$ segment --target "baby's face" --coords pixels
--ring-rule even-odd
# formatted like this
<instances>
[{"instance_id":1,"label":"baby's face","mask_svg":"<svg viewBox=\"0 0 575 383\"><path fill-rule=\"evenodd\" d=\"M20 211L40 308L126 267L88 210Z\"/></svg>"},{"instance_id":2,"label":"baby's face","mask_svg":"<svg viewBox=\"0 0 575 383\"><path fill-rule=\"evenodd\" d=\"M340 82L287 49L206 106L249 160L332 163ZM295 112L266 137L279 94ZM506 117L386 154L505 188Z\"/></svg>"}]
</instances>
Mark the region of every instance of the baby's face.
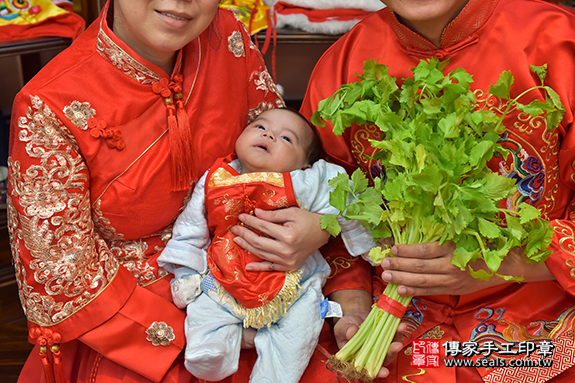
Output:
<instances>
[{"instance_id":1,"label":"baby's face","mask_svg":"<svg viewBox=\"0 0 575 383\"><path fill-rule=\"evenodd\" d=\"M264 112L250 124L244 130L237 140L235 147L236 153L241 164L243 173L256 172L287 172L304 168L308 163L308 150L312 137L312 131L302 119L293 112L287 110L273 109Z\"/></svg>"}]
</instances>

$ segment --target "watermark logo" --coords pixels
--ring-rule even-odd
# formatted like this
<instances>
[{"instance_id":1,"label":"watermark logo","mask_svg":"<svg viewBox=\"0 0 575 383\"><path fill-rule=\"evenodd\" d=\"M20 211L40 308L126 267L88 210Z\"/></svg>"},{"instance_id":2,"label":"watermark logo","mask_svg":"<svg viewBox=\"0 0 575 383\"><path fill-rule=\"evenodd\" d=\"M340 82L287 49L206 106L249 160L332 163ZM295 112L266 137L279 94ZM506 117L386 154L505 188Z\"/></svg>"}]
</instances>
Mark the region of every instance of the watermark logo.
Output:
<instances>
[{"instance_id":1,"label":"watermark logo","mask_svg":"<svg viewBox=\"0 0 575 383\"><path fill-rule=\"evenodd\" d=\"M440 341L433 339L417 339L412 342L412 363L414 367L427 368L436 368L440 367Z\"/></svg>"},{"instance_id":2,"label":"watermark logo","mask_svg":"<svg viewBox=\"0 0 575 383\"><path fill-rule=\"evenodd\" d=\"M447 367L488 367L492 368L501 367L551 367L554 361L549 358L553 355L554 345L548 340L496 344L492 341L483 342L480 346L478 342L470 342L448 341L442 344L437 339L417 339L412 342L412 366L422 368L437 368L441 366L441 347L443 347L443 364Z\"/></svg>"}]
</instances>

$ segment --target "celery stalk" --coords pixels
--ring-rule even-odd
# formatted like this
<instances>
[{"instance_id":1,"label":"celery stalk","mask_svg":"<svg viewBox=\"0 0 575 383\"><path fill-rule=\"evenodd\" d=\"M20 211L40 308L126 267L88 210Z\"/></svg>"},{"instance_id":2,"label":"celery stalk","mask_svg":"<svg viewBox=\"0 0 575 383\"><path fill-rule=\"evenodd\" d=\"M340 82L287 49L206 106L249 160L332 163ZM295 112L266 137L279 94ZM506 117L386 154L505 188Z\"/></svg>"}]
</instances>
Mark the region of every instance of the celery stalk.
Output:
<instances>
[{"instance_id":1,"label":"celery stalk","mask_svg":"<svg viewBox=\"0 0 575 383\"><path fill-rule=\"evenodd\" d=\"M504 207L505 201L517 194L516 181L490 169L488 163L495 153L504 158L507 149L500 143L501 134L505 131L504 118L512 110L518 110L534 118L542 114L549 132L558 127L566 111L555 91L544 84L547 66L531 66L532 73L540 78L541 84L520 92L511 87L513 80L511 72L504 70L496 84L490 86L489 93L506 105L501 115L479 105L470 85L473 77L461 67L445 73L448 62L435 59L423 60L413 70L413 78L404 78L399 86L386 67L370 59L364 63L364 70L358 81L342 85L335 94L320 102L311 120L317 126L325 126L327 121L332 121L334 135L340 135L353 124L379 127L379 137L368 140L376 151L372 158L380 162L385 174L369 181L359 168L351 176L351 187L347 173L328 181L334 189L330 201L346 219L357 219L370 230L376 243L391 236L396 244L409 244L431 242L442 244L451 241L455 246L451 263L479 279L488 279L495 275L504 279L520 281L522 276L497 274L501 261L512 248L523 248L526 261L542 263L551 252L549 247L554 232L537 207L529 204L529 200L520 203L512 210ZM373 380L381 367L401 320L375 305L356 334L330 361L334 369L351 380ZM321 217L322 228L336 236L341 229L336 217L326 214ZM388 284L383 294L406 306L412 297L399 297L396 284ZM544 100L534 100L524 105L519 100L534 89L544 92ZM473 270L471 264L481 258L490 270ZM375 251L372 255L380 261L386 251Z\"/></svg>"}]
</instances>

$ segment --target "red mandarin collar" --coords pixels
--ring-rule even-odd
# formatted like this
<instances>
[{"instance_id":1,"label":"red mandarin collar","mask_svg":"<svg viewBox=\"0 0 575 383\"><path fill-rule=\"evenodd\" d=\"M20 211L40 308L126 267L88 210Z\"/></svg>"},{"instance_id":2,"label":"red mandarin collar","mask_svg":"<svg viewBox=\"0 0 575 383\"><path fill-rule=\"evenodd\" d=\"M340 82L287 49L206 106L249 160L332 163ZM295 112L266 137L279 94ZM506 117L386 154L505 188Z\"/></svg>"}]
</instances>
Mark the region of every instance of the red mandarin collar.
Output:
<instances>
[{"instance_id":1,"label":"red mandarin collar","mask_svg":"<svg viewBox=\"0 0 575 383\"><path fill-rule=\"evenodd\" d=\"M105 5L100 15L100 27L98 40L100 45L102 40L108 40L103 42L106 49L98 49L99 53L105 57L109 62L113 64L117 62L117 58L121 57L125 60L130 61L131 65L138 71L138 75L148 77L154 82L164 78L171 78L176 74L180 72L182 60L182 48L178 53L176 59L176 64L173 72L171 76L158 66L150 62L138 54L116 35L110 27L108 21L108 14L110 2L108 1ZM123 70L115 65L117 70ZM143 81L137 80L142 83L147 83ZM130 74L124 71L128 75Z\"/></svg>"},{"instance_id":2,"label":"red mandarin collar","mask_svg":"<svg viewBox=\"0 0 575 383\"><path fill-rule=\"evenodd\" d=\"M444 51L456 50L459 47L463 47L476 40L476 33L485 23L492 14L499 0L470 0L452 22L447 25L442 34L439 49L430 41L426 38L410 29L399 21L394 12L390 11L391 16L392 26L401 43L407 50L427 56Z\"/></svg>"}]
</instances>

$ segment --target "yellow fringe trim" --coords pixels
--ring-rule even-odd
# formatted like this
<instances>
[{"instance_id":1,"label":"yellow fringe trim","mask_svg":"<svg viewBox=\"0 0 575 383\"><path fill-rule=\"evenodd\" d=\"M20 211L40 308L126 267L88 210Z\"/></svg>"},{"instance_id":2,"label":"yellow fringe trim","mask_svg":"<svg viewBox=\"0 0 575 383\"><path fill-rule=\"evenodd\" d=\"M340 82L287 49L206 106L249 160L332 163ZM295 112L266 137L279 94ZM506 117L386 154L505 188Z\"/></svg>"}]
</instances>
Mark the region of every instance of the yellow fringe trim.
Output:
<instances>
[{"instance_id":1,"label":"yellow fringe trim","mask_svg":"<svg viewBox=\"0 0 575 383\"><path fill-rule=\"evenodd\" d=\"M252 327L258 329L267 326L269 327L272 323L278 320L285 315L290 305L298 299L301 288L300 283L302 275L302 270L291 271L286 272L286 279L283 287L273 299L264 305L250 309L237 302L237 310L239 315L244 317L243 324L244 328Z\"/></svg>"}]
</instances>

